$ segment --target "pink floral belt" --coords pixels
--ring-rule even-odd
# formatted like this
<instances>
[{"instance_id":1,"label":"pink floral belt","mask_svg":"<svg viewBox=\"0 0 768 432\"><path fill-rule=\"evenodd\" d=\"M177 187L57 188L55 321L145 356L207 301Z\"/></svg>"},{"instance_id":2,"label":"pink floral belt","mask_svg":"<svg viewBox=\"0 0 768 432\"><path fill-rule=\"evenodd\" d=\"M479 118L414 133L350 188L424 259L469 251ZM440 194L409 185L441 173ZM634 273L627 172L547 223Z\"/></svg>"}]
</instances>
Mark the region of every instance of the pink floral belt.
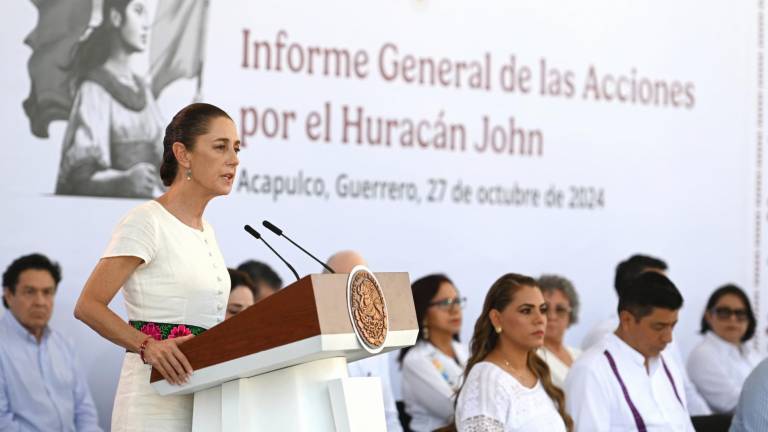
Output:
<instances>
[{"instance_id":1,"label":"pink floral belt","mask_svg":"<svg viewBox=\"0 0 768 432\"><path fill-rule=\"evenodd\" d=\"M136 321L130 320L129 324L141 332L158 340L170 339L190 335L198 335L207 330L197 326L182 324L163 323L140 321Z\"/></svg>"}]
</instances>

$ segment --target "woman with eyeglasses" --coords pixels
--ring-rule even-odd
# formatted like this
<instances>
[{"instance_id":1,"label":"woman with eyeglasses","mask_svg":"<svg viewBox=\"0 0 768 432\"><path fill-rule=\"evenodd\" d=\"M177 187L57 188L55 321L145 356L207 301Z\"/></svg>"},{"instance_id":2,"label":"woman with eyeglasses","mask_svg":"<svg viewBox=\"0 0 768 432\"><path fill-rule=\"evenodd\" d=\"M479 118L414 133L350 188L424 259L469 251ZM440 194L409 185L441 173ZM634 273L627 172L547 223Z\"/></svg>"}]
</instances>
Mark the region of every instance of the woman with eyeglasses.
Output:
<instances>
[{"instance_id":1,"label":"woman with eyeglasses","mask_svg":"<svg viewBox=\"0 0 768 432\"><path fill-rule=\"evenodd\" d=\"M742 289L730 284L718 288L709 298L701 324L701 333L705 335L701 342L693 349L688 358L687 369L690 378L714 413L732 413L736 407L742 387L748 375L760 361L761 357L745 343L754 336L756 321L749 299Z\"/></svg>"},{"instance_id":2,"label":"woman with eyeglasses","mask_svg":"<svg viewBox=\"0 0 768 432\"><path fill-rule=\"evenodd\" d=\"M567 329L578 321L579 299L571 281L566 278L556 275L542 275L537 281L545 299L548 305L547 322L543 347L538 350L539 356L546 362L550 369L553 385L563 388L565 379L572 364L581 354L581 350L564 344L564 336Z\"/></svg>"},{"instance_id":3,"label":"woman with eyeglasses","mask_svg":"<svg viewBox=\"0 0 768 432\"><path fill-rule=\"evenodd\" d=\"M459 341L462 319L462 311L465 301L449 278L441 274L434 274L423 277L412 284L412 291L419 329L417 342L414 346L402 349L399 358L402 370L402 393L406 412L411 416L410 429L415 432L430 431L452 423L454 412L454 402L453 398L461 383L461 378L468 355L466 347Z\"/></svg>"}]
</instances>

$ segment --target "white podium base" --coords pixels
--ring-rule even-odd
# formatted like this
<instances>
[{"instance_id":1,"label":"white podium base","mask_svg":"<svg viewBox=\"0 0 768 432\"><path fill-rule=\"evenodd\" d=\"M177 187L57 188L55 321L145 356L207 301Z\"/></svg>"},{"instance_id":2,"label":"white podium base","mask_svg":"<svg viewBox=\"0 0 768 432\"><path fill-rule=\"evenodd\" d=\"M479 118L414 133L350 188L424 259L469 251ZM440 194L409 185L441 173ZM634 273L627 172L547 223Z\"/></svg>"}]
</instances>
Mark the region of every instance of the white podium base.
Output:
<instances>
[{"instance_id":1,"label":"white podium base","mask_svg":"<svg viewBox=\"0 0 768 432\"><path fill-rule=\"evenodd\" d=\"M278 370L252 377L235 380L194 393L193 432L268 431L325 432L386 431L381 386L378 378L348 378L346 358L336 357L311 362Z\"/></svg>"},{"instance_id":2,"label":"white podium base","mask_svg":"<svg viewBox=\"0 0 768 432\"><path fill-rule=\"evenodd\" d=\"M342 378L329 382L330 398L337 432L351 432L355 431L376 432L386 432L386 424L381 383L379 377L356 377L352 378Z\"/></svg>"}]
</instances>

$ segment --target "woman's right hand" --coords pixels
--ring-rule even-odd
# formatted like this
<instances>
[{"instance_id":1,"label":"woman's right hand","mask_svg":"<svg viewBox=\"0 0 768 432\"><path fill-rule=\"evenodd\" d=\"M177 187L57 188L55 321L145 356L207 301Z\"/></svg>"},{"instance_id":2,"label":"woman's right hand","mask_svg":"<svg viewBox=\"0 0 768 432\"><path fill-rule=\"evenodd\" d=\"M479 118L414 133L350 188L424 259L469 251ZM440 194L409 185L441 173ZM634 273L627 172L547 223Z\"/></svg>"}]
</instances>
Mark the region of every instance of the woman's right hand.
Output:
<instances>
[{"instance_id":1,"label":"woman's right hand","mask_svg":"<svg viewBox=\"0 0 768 432\"><path fill-rule=\"evenodd\" d=\"M177 346L190 339L193 335L186 336L159 341L154 339L149 340L144 351L144 358L146 362L155 368L160 372L164 379L173 384L179 385L187 383L193 371L192 367L186 357Z\"/></svg>"},{"instance_id":2,"label":"woman's right hand","mask_svg":"<svg viewBox=\"0 0 768 432\"><path fill-rule=\"evenodd\" d=\"M141 162L134 165L126 171L126 177L128 185L128 193L132 196L142 196L149 197L152 193L158 177L156 169L152 164L145 162Z\"/></svg>"}]
</instances>

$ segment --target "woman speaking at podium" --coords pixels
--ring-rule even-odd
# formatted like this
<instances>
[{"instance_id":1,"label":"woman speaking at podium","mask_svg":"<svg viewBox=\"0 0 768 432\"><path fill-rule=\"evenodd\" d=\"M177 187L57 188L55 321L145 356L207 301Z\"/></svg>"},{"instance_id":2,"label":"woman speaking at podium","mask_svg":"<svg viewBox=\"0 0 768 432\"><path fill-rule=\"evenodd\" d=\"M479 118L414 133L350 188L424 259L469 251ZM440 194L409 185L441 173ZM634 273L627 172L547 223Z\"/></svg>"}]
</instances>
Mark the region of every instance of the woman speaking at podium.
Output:
<instances>
[{"instance_id":1,"label":"woman speaking at podium","mask_svg":"<svg viewBox=\"0 0 768 432\"><path fill-rule=\"evenodd\" d=\"M149 379L153 365L172 385L187 382L193 368L177 346L223 320L230 286L229 276L212 228L202 216L210 199L231 192L238 163L239 141L235 124L224 111L212 105L199 103L187 106L176 114L166 129L163 145L164 151L160 177L168 189L163 195L131 210L116 227L107 248L85 285L75 308L75 316L107 339L126 349L112 415L112 431L156 430L169 431L190 431L192 426L193 395L159 396L151 386ZM128 324L107 306L122 286L128 318Z\"/></svg>"}]
</instances>

